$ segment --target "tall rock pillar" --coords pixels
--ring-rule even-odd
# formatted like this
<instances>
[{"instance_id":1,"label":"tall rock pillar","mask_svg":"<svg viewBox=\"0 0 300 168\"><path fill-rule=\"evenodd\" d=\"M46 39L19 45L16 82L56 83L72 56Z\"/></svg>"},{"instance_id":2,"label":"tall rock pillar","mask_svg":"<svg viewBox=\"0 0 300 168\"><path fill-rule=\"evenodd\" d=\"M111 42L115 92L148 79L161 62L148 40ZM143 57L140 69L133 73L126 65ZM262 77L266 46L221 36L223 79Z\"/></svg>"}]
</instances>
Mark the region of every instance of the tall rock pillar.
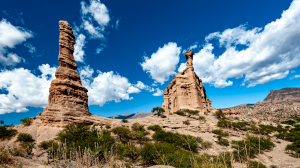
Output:
<instances>
[{"instance_id":1,"label":"tall rock pillar","mask_svg":"<svg viewBox=\"0 0 300 168\"><path fill-rule=\"evenodd\" d=\"M74 50L75 38L71 27L67 21L59 21L59 29L60 33L59 40L59 54L58 58L60 66L56 70L55 74L56 78L51 83L49 90L48 104L44 110L41 116L42 122L47 123L63 121L65 118L90 116L91 114L88 108L88 96L87 94L88 90L82 86L80 77L76 70L77 68L73 54Z\"/></svg>"},{"instance_id":2,"label":"tall rock pillar","mask_svg":"<svg viewBox=\"0 0 300 168\"><path fill-rule=\"evenodd\" d=\"M185 52L186 60L187 60L186 65L186 69L182 73L180 72L175 75L173 79L165 90L164 93L164 102L161 107L164 108L165 112L174 112L183 109L198 110L202 112L209 112L211 107L211 101L207 98L205 89L202 83L202 80L195 74L193 64L193 51L192 50Z\"/></svg>"}]
</instances>

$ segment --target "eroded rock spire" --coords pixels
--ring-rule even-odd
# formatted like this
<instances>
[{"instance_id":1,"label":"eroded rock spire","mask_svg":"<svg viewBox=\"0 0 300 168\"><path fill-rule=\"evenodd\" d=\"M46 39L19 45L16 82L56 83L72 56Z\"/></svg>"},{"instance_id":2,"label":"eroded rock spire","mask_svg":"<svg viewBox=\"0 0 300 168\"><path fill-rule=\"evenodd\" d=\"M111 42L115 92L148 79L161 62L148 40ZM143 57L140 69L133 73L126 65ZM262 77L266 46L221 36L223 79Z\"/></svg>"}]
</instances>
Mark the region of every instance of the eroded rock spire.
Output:
<instances>
[{"instance_id":1,"label":"eroded rock spire","mask_svg":"<svg viewBox=\"0 0 300 168\"><path fill-rule=\"evenodd\" d=\"M68 117L75 116L73 117L90 116L91 114L88 108L88 96L87 94L88 90L82 86L80 77L76 70L77 68L73 54L74 50L75 38L71 27L67 21L59 21L59 29L60 33L59 40L59 54L58 58L60 66L57 68L55 73L56 79L53 80L49 89L49 93L48 104L41 115L43 123L63 121L68 115Z\"/></svg>"},{"instance_id":2,"label":"eroded rock spire","mask_svg":"<svg viewBox=\"0 0 300 168\"><path fill-rule=\"evenodd\" d=\"M187 60L186 65L186 69L182 73L180 72L175 75L173 79L165 90L164 93L164 102L161 107L164 108L165 112L174 112L183 109L198 110L202 112L209 112L211 108L211 101L207 98L205 89L202 83L202 80L195 74L193 64L193 51L192 50L185 52L185 55Z\"/></svg>"}]
</instances>

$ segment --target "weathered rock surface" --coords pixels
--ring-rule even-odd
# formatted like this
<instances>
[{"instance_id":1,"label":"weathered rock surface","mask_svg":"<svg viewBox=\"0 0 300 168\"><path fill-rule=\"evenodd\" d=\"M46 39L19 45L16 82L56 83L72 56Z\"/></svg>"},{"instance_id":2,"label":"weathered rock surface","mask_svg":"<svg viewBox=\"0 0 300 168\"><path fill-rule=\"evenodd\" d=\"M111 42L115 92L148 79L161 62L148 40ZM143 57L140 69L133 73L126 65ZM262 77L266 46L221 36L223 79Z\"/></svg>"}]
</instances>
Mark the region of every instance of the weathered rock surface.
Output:
<instances>
[{"instance_id":1,"label":"weathered rock surface","mask_svg":"<svg viewBox=\"0 0 300 168\"><path fill-rule=\"evenodd\" d=\"M59 24L60 35L59 40L59 45L60 49L58 58L60 65L56 70L55 74L56 78L52 81L49 90L49 94L48 103L41 116L42 123L60 122L64 122L65 119L71 116L76 117L91 116L88 107L88 96L87 94L88 90L82 86L80 77L76 70L77 68L73 54L74 50L75 38L71 27L67 21L60 21Z\"/></svg>"},{"instance_id":2,"label":"weathered rock surface","mask_svg":"<svg viewBox=\"0 0 300 168\"><path fill-rule=\"evenodd\" d=\"M202 80L195 74L193 64L193 51L191 50L185 53L186 58L187 60L186 64L187 68L182 72L177 73L164 92L164 102L161 107L164 108L165 112L174 112L178 110L184 109L197 110L204 112L210 111L211 105L211 101L207 98L205 89L202 83Z\"/></svg>"},{"instance_id":3,"label":"weathered rock surface","mask_svg":"<svg viewBox=\"0 0 300 168\"><path fill-rule=\"evenodd\" d=\"M267 97L264 99L262 103L279 103L289 101L295 100L300 101L300 88L282 88L284 89L276 90L271 90Z\"/></svg>"}]
</instances>

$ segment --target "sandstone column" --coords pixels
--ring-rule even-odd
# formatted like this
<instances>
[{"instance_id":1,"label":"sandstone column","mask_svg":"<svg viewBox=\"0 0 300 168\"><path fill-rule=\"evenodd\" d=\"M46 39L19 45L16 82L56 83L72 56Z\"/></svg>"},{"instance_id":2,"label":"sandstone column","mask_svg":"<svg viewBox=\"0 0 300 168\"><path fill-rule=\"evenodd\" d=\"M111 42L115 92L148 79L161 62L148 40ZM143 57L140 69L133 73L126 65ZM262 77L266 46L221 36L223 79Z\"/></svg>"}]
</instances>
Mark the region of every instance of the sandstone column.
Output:
<instances>
[{"instance_id":1,"label":"sandstone column","mask_svg":"<svg viewBox=\"0 0 300 168\"><path fill-rule=\"evenodd\" d=\"M65 120L65 118L75 117L90 116L91 114L88 108L88 96L87 94L88 90L82 86L80 77L76 70L77 68L73 54L74 50L75 38L71 27L67 21L59 21L59 29L60 33L59 40L59 54L58 58L60 66L57 68L55 73L56 79L53 80L49 89L49 93L48 104L44 110L41 116L43 123L55 122L59 122Z\"/></svg>"},{"instance_id":2,"label":"sandstone column","mask_svg":"<svg viewBox=\"0 0 300 168\"><path fill-rule=\"evenodd\" d=\"M211 101L207 98L205 89L202 83L202 80L195 74L193 64L193 51L192 50L185 52L186 60L187 60L186 65L186 69L182 73L180 72L176 74L165 91L164 92L164 102L161 107L164 108L165 112L174 112L178 110L184 109L197 110L204 112L210 111L211 105Z\"/></svg>"}]
</instances>

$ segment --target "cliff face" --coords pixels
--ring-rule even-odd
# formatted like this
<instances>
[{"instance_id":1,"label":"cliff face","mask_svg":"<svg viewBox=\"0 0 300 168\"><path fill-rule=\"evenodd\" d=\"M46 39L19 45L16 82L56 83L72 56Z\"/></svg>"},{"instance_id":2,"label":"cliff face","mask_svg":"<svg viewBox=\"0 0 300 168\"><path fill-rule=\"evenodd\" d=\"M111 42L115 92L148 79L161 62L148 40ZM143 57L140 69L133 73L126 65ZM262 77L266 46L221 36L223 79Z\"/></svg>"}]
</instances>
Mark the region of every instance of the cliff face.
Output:
<instances>
[{"instance_id":1,"label":"cliff face","mask_svg":"<svg viewBox=\"0 0 300 168\"><path fill-rule=\"evenodd\" d=\"M44 123L57 122L64 119L64 117L71 116L77 117L90 116L91 114L88 108L88 96L87 94L88 90L82 86L80 77L76 70L77 68L73 54L74 50L75 38L71 27L67 21L60 21L59 24L60 31L59 44L60 49L58 58L60 65L56 70L55 74L56 78L52 81L49 89L49 93L48 104L44 110L41 116Z\"/></svg>"},{"instance_id":2,"label":"cliff face","mask_svg":"<svg viewBox=\"0 0 300 168\"><path fill-rule=\"evenodd\" d=\"M284 89L276 90L271 90L267 97L264 99L262 103L279 103L289 101L296 100L300 101L300 88L282 88Z\"/></svg>"},{"instance_id":3,"label":"cliff face","mask_svg":"<svg viewBox=\"0 0 300 168\"><path fill-rule=\"evenodd\" d=\"M182 73L180 72L175 75L173 79L165 90L164 93L164 102L161 107L164 108L165 112L174 112L178 110L184 109L197 110L204 112L210 111L211 105L211 101L207 98L205 89L202 83L202 80L195 74L193 64L193 51L191 50L185 53L187 61L187 67Z\"/></svg>"}]
</instances>

